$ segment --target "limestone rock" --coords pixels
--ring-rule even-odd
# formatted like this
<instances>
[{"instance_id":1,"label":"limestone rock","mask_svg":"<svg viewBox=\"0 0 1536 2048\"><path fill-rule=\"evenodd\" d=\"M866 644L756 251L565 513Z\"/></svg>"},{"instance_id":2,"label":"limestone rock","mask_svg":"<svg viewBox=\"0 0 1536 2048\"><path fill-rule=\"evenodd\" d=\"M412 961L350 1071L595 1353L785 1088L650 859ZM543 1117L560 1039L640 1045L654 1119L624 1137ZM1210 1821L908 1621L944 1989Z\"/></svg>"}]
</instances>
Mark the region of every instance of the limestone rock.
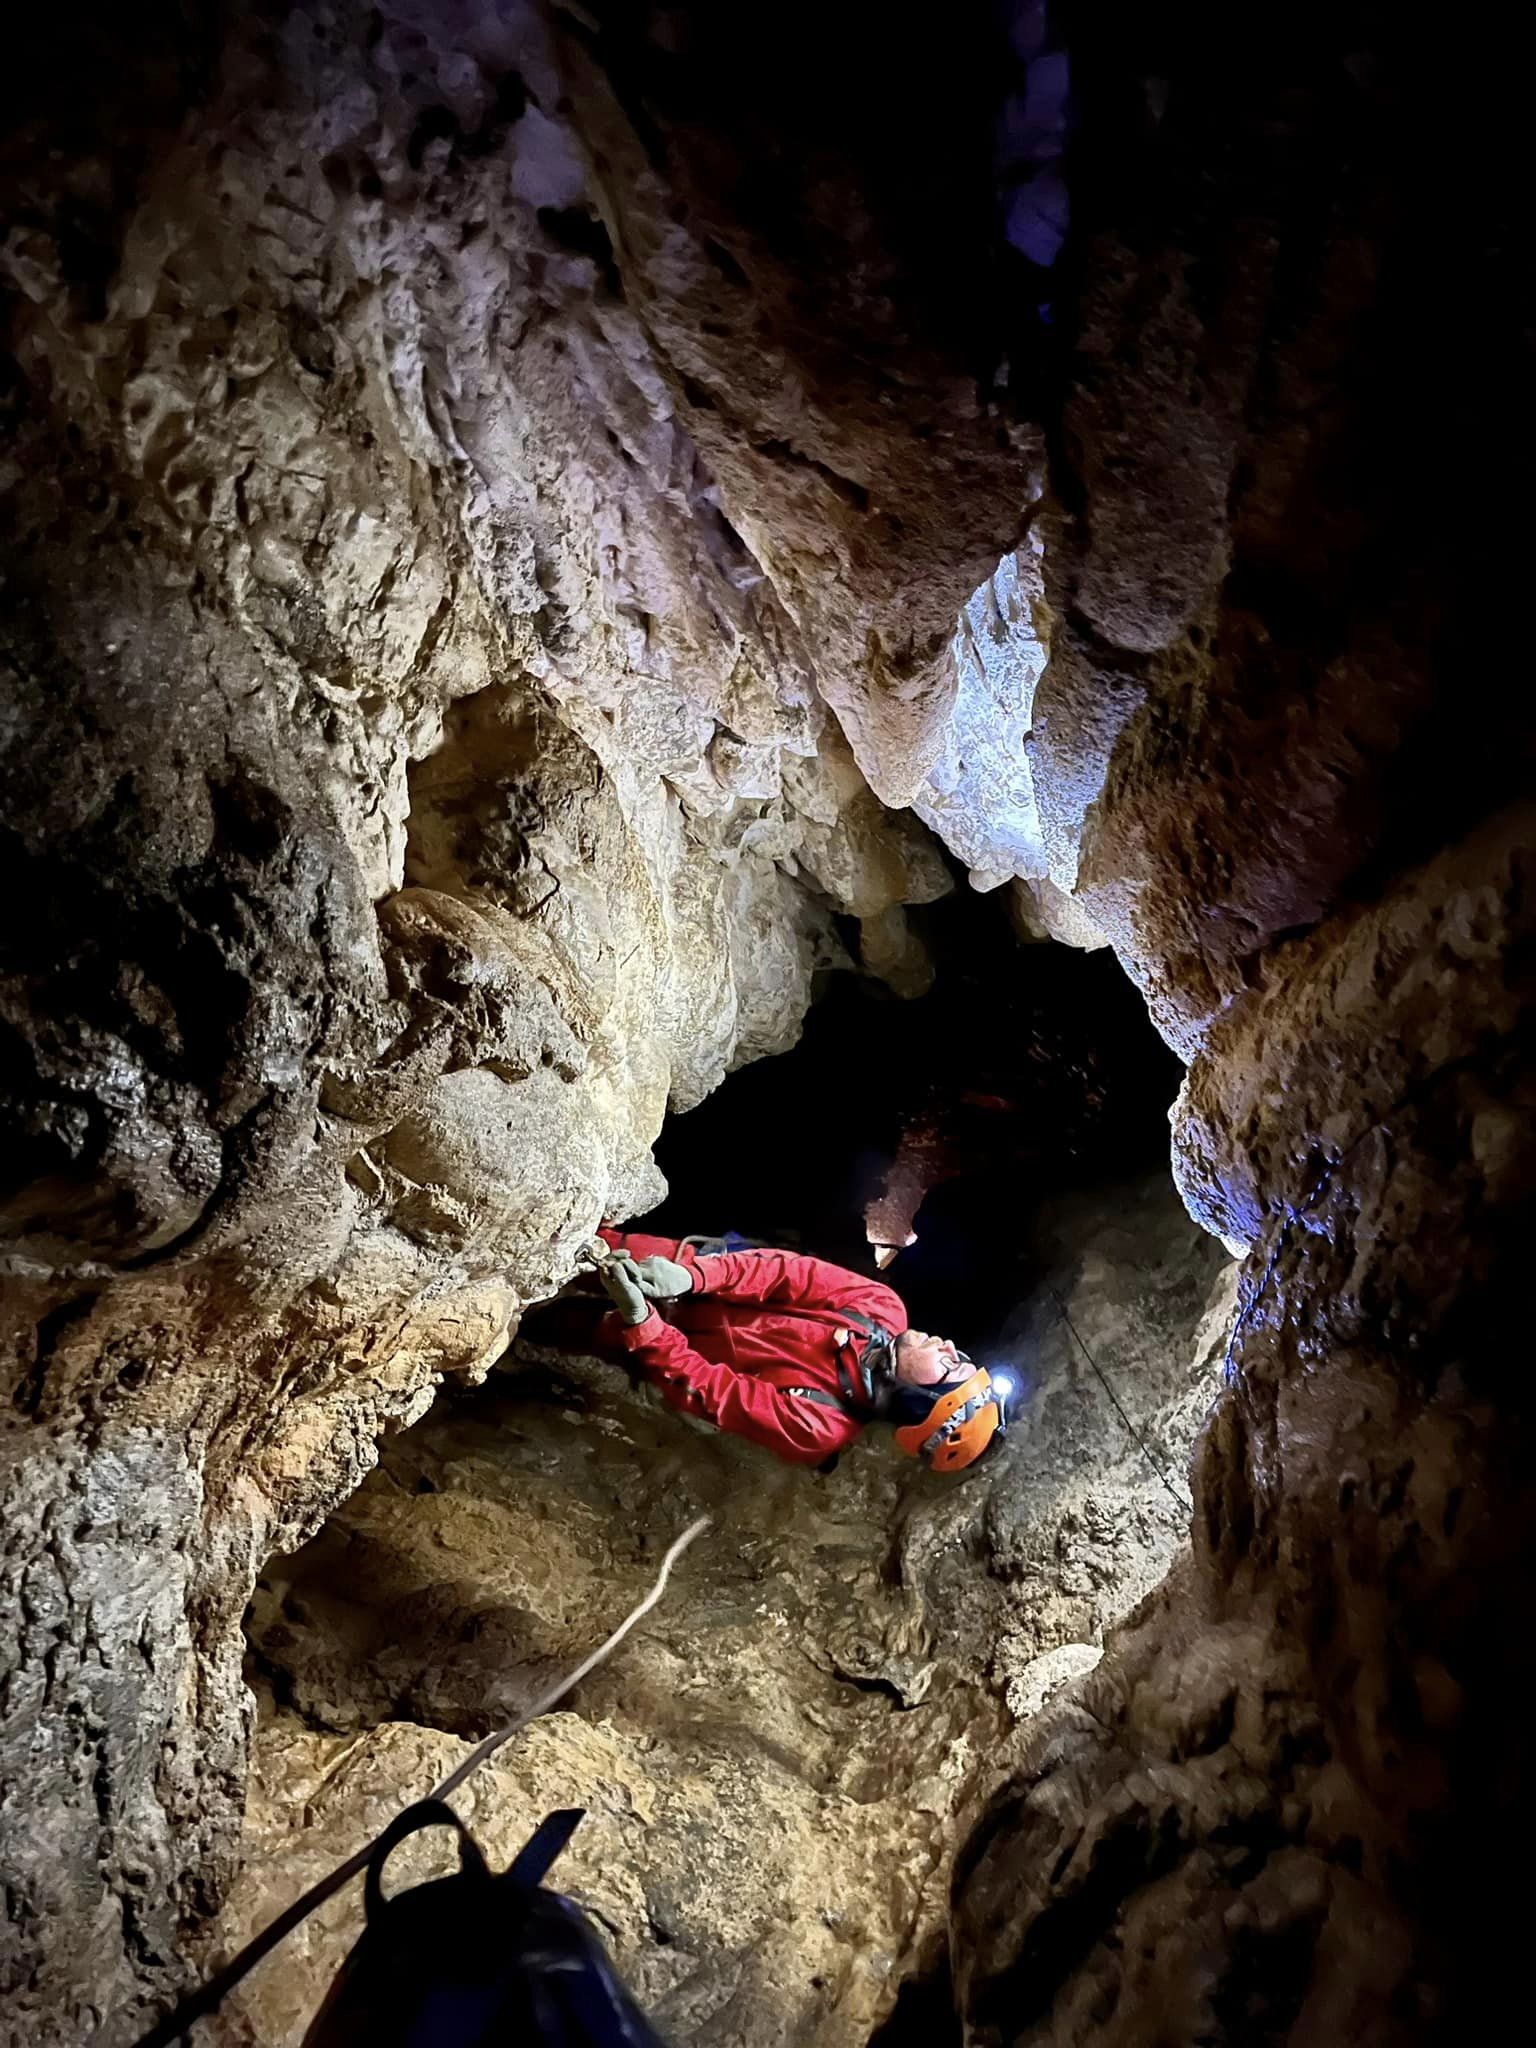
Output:
<instances>
[{"instance_id":1,"label":"limestone rock","mask_svg":"<svg viewBox=\"0 0 1536 2048\"><path fill-rule=\"evenodd\" d=\"M1052 659L1036 695L1031 770L1053 882L1112 942L1190 1073L1174 1118L1175 1172L1192 1212L1247 1252L1219 1395L1196 1452L1194 1553L1116 1634L1087 1680L1036 1724L1025 1761L958 1857L950 1946L967 2040L980 2044L1408 2043L1478 2036L1525 1993L1518 1926L1497 1843L1524 1835L1536 1801L1509 1719L1528 1682L1531 1533L1527 1402L1507 1397L1511 1333L1525 1326L1532 1198L1529 716L1491 686L1500 664L1484 594L1501 581L1505 546L1419 517L1413 439L1426 379L1466 407L1452 462L1462 503L1491 491L1521 378L1502 293L1515 242L1500 200L1512 128L1458 60L1443 69L1405 39L1363 58L1332 16L1241 29L1204 17L1197 53L1120 18L1120 141L1079 221L1088 276L1044 538ZM1418 115L1426 89L1453 115L1429 168ZM1428 247L1448 260L1432 294L1405 283Z\"/></svg>"},{"instance_id":2,"label":"limestone rock","mask_svg":"<svg viewBox=\"0 0 1536 2048\"><path fill-rule=\"evenodd\" d=\"M1174 1136L1190 1206L1250 1256L1194 1476L1194 1553L1113 1639L1126 1562L1173 1555L1178 1523L1139 1464L1076 1496L929 1495L902 1521L893 1586L861 1514L814 1565L830 1616L804 1684L914 1738L844 1780L834 1722L780 1755L785 1699L717 1630L704 1663L742 1741L694 1767L693 1702L657 1637L643 1703L677 1746L654 1758L600 1688L536 1738L551 1782L625 1787L579 1877L676 2031L723 2039L776 2011L796 2037L867 2038L899 1964L935 1934L952 1831L983 1804L953 1895L952 1975L974 2043L1479 2039L1523 2000L1521 1903L1502 1873L1536 1813L1518 1706L1532 1691L1530 1436L1522 1372L1531 1225L1530 718L1508 642L1528 564L1508 485L1527 471L1521 69L1481 22L1436 36L1334 10L1104 9L1073 65L1072 304L1025 347L996 257L1000 18L794 1L773 11L319 0L243 10L157 5L35 11L9 52L1 507L7 913L0 939L5 1528L1 1758L7 2026L26 2041L122 2043L181 1984L232 1878L251 1722L238 1623L261 1561L308 1539L448 1376L481 1377L599 1214L655 1197L654 1132L740 1061L786 1045L845 914L905 987L922 976L899 914L948 880L908 801L1038 928L1111 943L1191 1071ZM276 1717L256 1816L281 1843L290 1771L325 1817L292 1858L326 1857L462 1739L382 1721L356 1752ZM747 1858L749 1802L810 1874L790 1933L706 1913ZM1048 1657L1111 1631L1102 1659L1012 1757L987 1745L1004 1707L1045 1699ZM445 1719L474 1647L436 1644L405 1681ZM1138 1423L1171 1455L1195 1397L1152 1375ZM1083 1406L1042 1339L1046 1404L1069 1435ZM1042 427L1007 418L993 395L1007 353ZM505 1846L546 1789L508 1766ZM280 1880L259 1861L235 1911L258 1917ZM496 1645L520 1644L532 1601L508 1596ZM668 1826L667 1881L645 1860L648 1813ZM1033 5L1011 15L1016 51L1054 27ZM867 1827L895 1787L900 1839Z\"/></svg>"},{"instance_id":3,"label":"limestone rock","mask_svg":"<svg viewBox=\"0 0 1536 2048\"><path fill-rule=\"evenodd\" d=\"M957 692L946 730L943 753L914 802L914 810L970 869L973 886L988 888L1016 877L1044 877L1049 873L1028 752L1035 695L1048 658L1040 539L1033 534L1025 546L1003 559L962 610L955 649Z\"/></svg>"},{"instance_id":4,"label":"limestone rock","mask_svg":"<svg viewBox=\"0 0 1536 2048\"><path fill-rule=\"evenodd\" d=\"M1224 1335L1231 1272L1161 1180L1059 1208L1043 1280L1021 1312L1016 1351L1028 1378L1012 1443L961 1486L918 1471L875 1430L826 1477L794 1471L666 1410L610 1367L516 1347L515 1370L387 1444L378 1470L296 1557L272 1560L252 1608L251 1635L263 1697L240 1877L219 1931L230 1948L588 1649L643 1590L664 1542L701 1509L716 1526L685 1558L664 1605L570 1703L517 1739L465 1800L465 1813L498 1866L553 1804L589 1809L558 1880L594 1914L627 1978L672 2040L864 2042L941 1926L950 1844L1006 1767L1041 1701L1097 1662L1101 1632L1155 1585L1183 1540L1185 1522L1075 1345L1059 1302L1113 1373L1133 1421L1178 1475L1216 1383L1212 1336L1195 1329L1214 1275ZM358 1923L355 1897L328 1909L242 1994L227 2037L275 2048L296 2040ZM395 1881L427 1871L426 1847Z\"/></svg>"},{"instance_id":5,"label":"limestone rock","mask_svg":"<svg viewBox=\"0 0 1536 2048\"><path fill-rule=\"evenodd\" d=\"M1426 380L1465 392L1469 414L1455 454L1461 498L1493 480L1486 425L1515 388L1514 354L1499 344L1485 360L1477 335L1502 324L1505 215L1481 201L1498 187L1507 135L1436 74L1461 139L1438 179L1420 154L1417 115L1428 56L1394 37L1367 63L1327 23L1215 25L1197 65L1117 9L1102 103L1117 109L1094 210L1077 210L1086 291L1067 377L1061 461L1039 519L1052 659L1034 700L1030 764L1050 877L1114 944L1171 1045L1192 1058L1212 1020L1249 985L1267 949L1339 912L1521 790L1530 768L1530 721L1500 692L1478 686L1474 711L1441 651L1488 644L1472 592L1489 573L1475 541L1418 516L1413 426ZM1406 282L1415 258L1437 234L1451 257L1456 281L1426 296ZM1476 204L1488 230L1475 251L1453 224ZM1225 164L1222 206L1212 213L1203 182L1217 157Z\"/></svg>"},{"instance_id":6,"label":"limestone rock","mask_svg":"<svg viewBox=\"0 0 1536 2048\"><path fill-rule=\"evenodd\" d=\"M236 1627L258 1560L310 1532L449 1374L482 1375L528 1301L558 1285L599 1216L645 1208L663 1193L649 1150L665 1112L697 1100L737 1063L791 1044L843 910L887 936L869 955L917 984L890 913L948 887L946 865L915 819L889 820L837 734L839 704L864 767L894 787L941 732L956 607L1019 529L1029 460L978 398L965 317L902 297L900 248L939 239L885 201L790 257L768 221L730 257L711 231L707 133L653 165L621 48L534 4L419 7L310 0L274 11L68 8L35 16L12 52L5 151L6 441L0 473L9 916L0 946L9 1627L25 1658L5 1689L6 1991L30 2039L77 2041L107 2006L121 2035L178 1981L230 1870L248 1722ZM796 204L863 189L868 161L823 107L826 157ZM836 320L789 304L819 276L841 296ZM92 1537L60 1547L93 1488Z\"/></svg>"}]
</instances>

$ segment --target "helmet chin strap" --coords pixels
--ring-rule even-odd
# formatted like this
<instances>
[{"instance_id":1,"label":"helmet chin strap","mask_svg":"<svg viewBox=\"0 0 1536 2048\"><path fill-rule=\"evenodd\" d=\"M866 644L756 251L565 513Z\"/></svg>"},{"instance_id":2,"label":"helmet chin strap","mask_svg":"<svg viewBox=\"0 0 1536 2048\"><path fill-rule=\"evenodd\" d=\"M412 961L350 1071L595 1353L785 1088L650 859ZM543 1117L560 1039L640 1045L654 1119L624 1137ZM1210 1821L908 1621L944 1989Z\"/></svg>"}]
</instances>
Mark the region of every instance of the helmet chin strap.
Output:
<instances>
[{"instance_id":1,"label":"helmet chin strap","mask_svg":"<svg viewBox=\"0 0 1536 2048\"><path fill-rule=\"evenodd\" d=\"M886 1419L890 1414L893 1402L901 1384L896 1373L897 1344L899 1340L894 1339L887 1343L871 1343L862 1354L859 1364L859 1374L871 1418Z\"/></svg>"},{"instance_id":2,"label":"helmet chin strap","mask_svg":"<svg viewBox=\"0 0 1536 2048\"><path fill-rule=\"evenodd\" d=\"M925 1387L895 1380L891 1386L885 1403L880 1412L881 1418L898 1427L914 1425L925 1421L932 1409L940 1391L937 1387Z\"/></svg>"},{"instance_id":3,"label":"helmet chin strap","mask_svg":"<svg viewBox=\"0 0 1536 2048\"><path fill-rule=\"evenodd\" d=\"M957 1347L955 1357L938 1379L920 1383L926 1391L938 1394L959 1383L976 1372L976 1366L969 1356Z\"/></svg>"},{"instance_id":4,"label":"helmet chin strap","mask_svg":"<svg viewBox=\"0 0 1536 2048\"><path fill-rule=\"evenodd\" d=\"M895 1371L895 1362L899 1354L899 1338L892 1348L890 1381L876 1412L880 1418L901 1426L923 1421L936 1403L955 1385L974 1373L975 1367L962 1353L958 1362L938 1380L922 1383L899 1379Z\"/></svg>"},{"instance_id":5,"label":"helmet chin strap","mask_svg":"<svg viewBox=\"0 0 1536 2048\"><path fill-rule=\"evenodd\" d=\"M871 1420L919 1421L930 1406L963 1376L975 1373L974 1363L962 1352L955 1363L940 1380L923 1385L901 1381L897 1365L906 1332L892 1336L867 1323L871 1336L859 1359L855 1374L856 1386L844 1389Z\"/></svg>"}]
</instances>

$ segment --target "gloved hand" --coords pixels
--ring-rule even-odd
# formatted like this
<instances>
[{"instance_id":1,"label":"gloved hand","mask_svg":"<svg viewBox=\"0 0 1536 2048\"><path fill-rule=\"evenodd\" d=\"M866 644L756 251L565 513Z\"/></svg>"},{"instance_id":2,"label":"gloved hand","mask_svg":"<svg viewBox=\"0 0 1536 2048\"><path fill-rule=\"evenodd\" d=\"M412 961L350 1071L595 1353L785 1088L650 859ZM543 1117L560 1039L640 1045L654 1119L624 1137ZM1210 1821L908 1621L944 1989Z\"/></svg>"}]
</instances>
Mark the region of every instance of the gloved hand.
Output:
<instances>
[{"instance_id":1,"label":"gloved hand","mask_svg":"<svg viewBox=\"0 0 1536 2048\"><path fill-rule=\"evenodd\" d=\"M626 1252L612 1254L599 1269L602 1282L621 1320L628 1325L638 1325L652 1312L641 1286L637 1265L632 1255Z\"/></svg>"},{"instance_id":2,"label":"gloved hand","mask_svg":"<svg viewBox=\"0 0 1536 2048\"><path fill-rule=\"evenodd\" d=\"M650 1300L673 1299L690 1292L693 1285L693 1277L688 1268L661 1255L651 1255L637 1262L635 1270L642 1293Z\"/></svg>"}]
</instances>

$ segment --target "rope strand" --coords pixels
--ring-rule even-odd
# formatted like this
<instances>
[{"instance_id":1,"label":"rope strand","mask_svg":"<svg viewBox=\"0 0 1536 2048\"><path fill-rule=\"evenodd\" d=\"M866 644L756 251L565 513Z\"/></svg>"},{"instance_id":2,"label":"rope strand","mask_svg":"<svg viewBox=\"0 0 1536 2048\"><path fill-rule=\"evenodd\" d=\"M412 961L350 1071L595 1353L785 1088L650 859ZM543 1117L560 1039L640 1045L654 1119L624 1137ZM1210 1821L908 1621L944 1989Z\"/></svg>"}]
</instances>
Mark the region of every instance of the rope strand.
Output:
<instances>
[{"instance_id":1,"label":"rope strand","mask_svg":"<svg viewBox=\"0 0 1536 2048\"><path fill-rule=\"evenodd\" d=\"M558 1684L510 1724L483 1740L479 1746L427 1796L442 1801L513 1735L552 1708L616 1649L636 1623L655 1607L664 1592L675 1560L711 1523L708 1516L697 1518L668 1548L651 1591L600 1646Z\"/></svg>"},{"instance_id":2,"label":"rope strand","mask_svg":"<svg viewBox=\"0 0 1536 2048\"><path fill-rule=\"evenodd\" d=\"M214 2011L233 1987L313 1911L366 1868L380 1838L376 1837L313 1886L249 1942L237 1955L138 2039L133 2048L169 2048L201 2018ZM614 1651L638 1621L654 1608L665 1590L673 1565L681 1554L710 1524L709 1516L697 1518L667 1549L654 1585L601 1646L515 1720L486 1739L427 1796L440 1801L463 1784L470 1774L516 1733L547 1712Z\"/></svg>"},{"instance_id":3,"label":"rope strand","mask_svg":"<svg viewBox=\"0 0 1536 2048\"><path fill-rule=\"evenodd\" d=\"M1147 1461L1182 1512L1193 1514L1193 1503L1178 1492L1116 1395L1109 1381L1078 1331L1060 1293L1053 1287L1052 1294L1064 1322L1102 1386L1127 1431L1138 1445Z\"/></svg>"}]
</instances>

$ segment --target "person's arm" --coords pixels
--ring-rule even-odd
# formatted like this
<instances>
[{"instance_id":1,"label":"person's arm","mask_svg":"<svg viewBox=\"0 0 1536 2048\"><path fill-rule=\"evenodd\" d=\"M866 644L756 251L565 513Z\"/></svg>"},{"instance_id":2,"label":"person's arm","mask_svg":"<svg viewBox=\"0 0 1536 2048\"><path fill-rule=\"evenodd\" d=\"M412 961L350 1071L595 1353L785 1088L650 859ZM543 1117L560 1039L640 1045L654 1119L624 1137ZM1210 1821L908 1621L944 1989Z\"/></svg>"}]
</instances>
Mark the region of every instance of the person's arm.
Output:
<instances>
[{"instance_id":1,"label":"person's arm","mask_svg":"<svg viewBox=\"0 0 1536 2048\"><path fill-rule=\"evenodd\" d=\"M687 1343L685 1336L653 1311L641 1324L625 1325L614 1318L611 1323L618 1342L631 1353L644 1376L659 1388L666 1403L677 1411L702 1417L721 1430L743 1438L794 1464L816 1465L848 1446L860 1432L859 1422L841 1411L781 1390L764 1381L707 1360Z\"/></svg>"},{"instance_id":2,"label":"person's arm","mask_svg":"<svg viewBox=\"0 0 1536 2048\"><path fill-rule=\"evenodd\" d=\"M897 1334L909 1325L905 1309L898 1296L885 1285L830 1263L780 1250L761 1249L703 1257L696 1261L699 1272L694 1289L723 1299L789 1307L799 1306L861 1313Z\"/></svg>"},{"instance_id":3,"label":"person's arm","mask_svg":"<svg viewBox=\"0 0 1536 2048\"><path fill-rule=\"evenodd\" d=\"M680 1241L644 1233L620 1231L611 1227L603 1227L596 1235L613 1250L630 1252L638 1264L651 1257L660 1257L682 1266L689 1273L694 1293L701 1291L701 1262L692 1247Z\"/></svg>"}]
</instances>

